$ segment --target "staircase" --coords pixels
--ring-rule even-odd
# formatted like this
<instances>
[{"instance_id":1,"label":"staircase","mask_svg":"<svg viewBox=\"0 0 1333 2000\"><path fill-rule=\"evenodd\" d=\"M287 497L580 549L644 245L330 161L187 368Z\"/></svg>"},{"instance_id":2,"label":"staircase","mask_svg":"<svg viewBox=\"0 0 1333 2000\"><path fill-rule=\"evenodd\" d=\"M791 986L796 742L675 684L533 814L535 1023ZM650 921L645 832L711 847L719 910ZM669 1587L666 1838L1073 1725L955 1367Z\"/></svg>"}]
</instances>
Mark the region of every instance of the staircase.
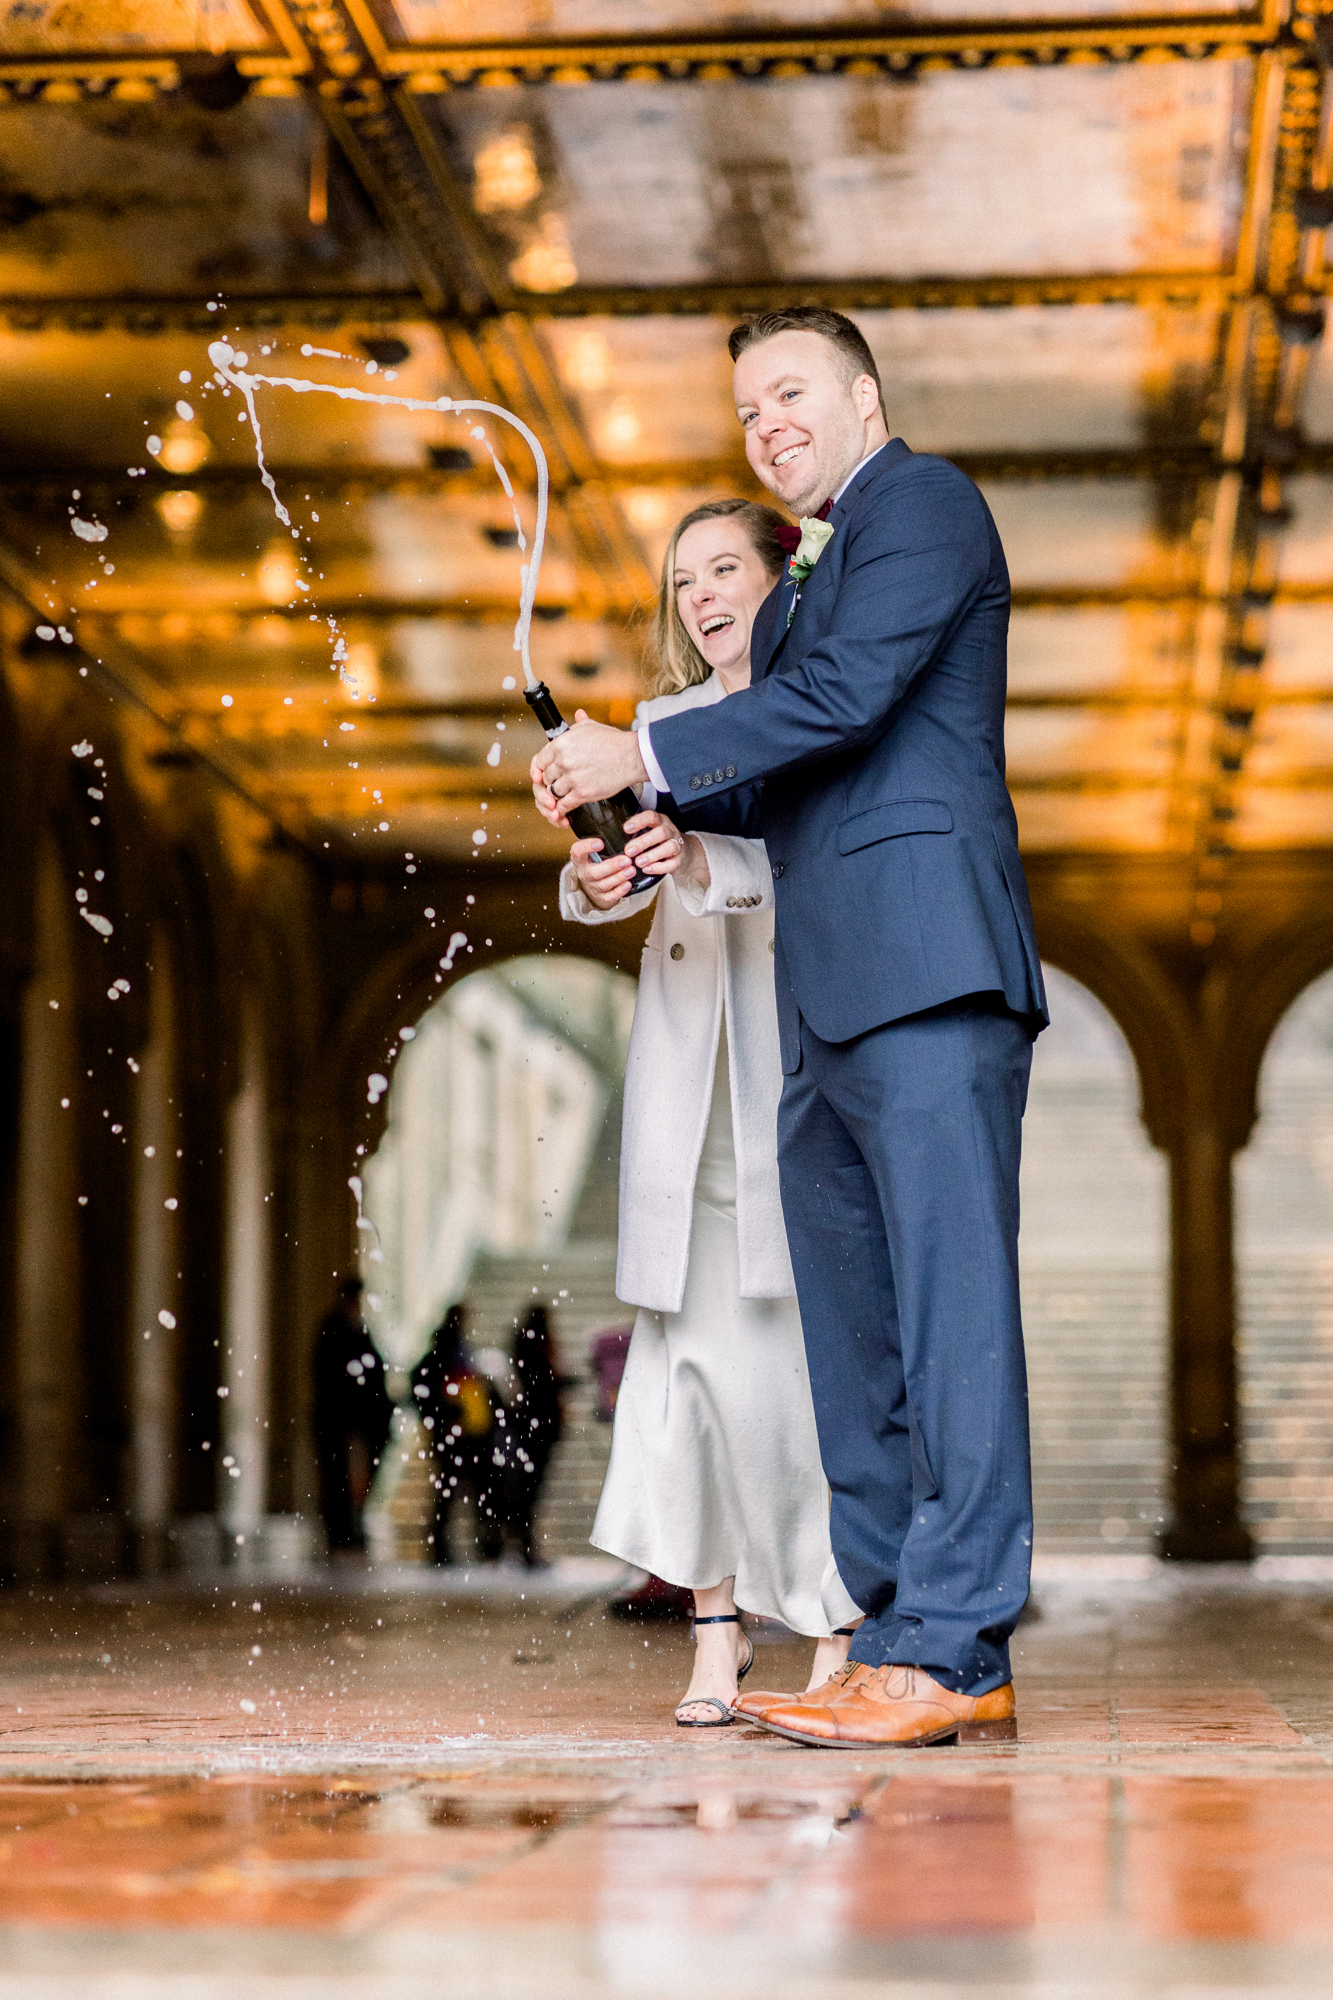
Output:
<instances>
[{"instance_id":1,"label":"staircase","mask_svg":"<svg viewBox=\"0 0 1333 2000\"><path fill-rule=\"evenodd\" d=\"M1030 1398L1036 1549L1041 1552L1106 1551L1151 1553L1167 1511L1169 1410L1164 1272L1155 1263L1081 1258L1022 1262L1022 1298Z\"/></svg>"},{"instance_id":2,"label":"staircase","mask_svg":"<svg viewBox=\"0 0 1333 2000\"><path fill-rule=\"evenodd\" d=\"M1281 1254L1256 1252L1239 1259L1240 1329L1238 1348L1243 1445L1242 1496L1244 1517L1262 1554L1327 1554L1333 1547L1333 1459L1328 1442L1333 1435L1333 1255L1293 1249Z\"/></svg>"},{"instance_id":3,"label":"staircase","mask_svg":"<svg viewBox=\"0 0 1333 2000\"><path fill-rule=\"evenodd\" d=\"M608 1329L632 1325L635 1309L619 1304L614 1293L616 1248L614 1240L575 1241L543 1257L480 1258L474 1266L467 1292L474 1348L492 1345L510 1349L517 1323L529 1305L542 1302L549 1310L561 1372L579 1379L565 1397L566 1432L550 1463L538 1519L539 1545L547 1556L588 1554L588 1536L609 1457L611 1426L598 1421L589 1358L590 1340Z\"/></svg>"}]
</instances>

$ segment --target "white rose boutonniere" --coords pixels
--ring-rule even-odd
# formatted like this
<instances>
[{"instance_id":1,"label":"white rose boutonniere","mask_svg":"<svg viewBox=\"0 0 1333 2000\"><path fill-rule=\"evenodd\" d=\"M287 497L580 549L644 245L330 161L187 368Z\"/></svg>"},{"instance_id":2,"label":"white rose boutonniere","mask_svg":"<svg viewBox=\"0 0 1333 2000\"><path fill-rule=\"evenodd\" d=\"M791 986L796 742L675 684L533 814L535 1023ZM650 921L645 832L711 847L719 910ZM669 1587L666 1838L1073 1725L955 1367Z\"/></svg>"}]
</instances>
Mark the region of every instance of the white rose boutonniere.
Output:
<instances>
[{"instance_id":1,"label":"white rose boutonniere","mask_svg":"<svg viewBox=\"0 0 1333 2000\"><path fill-rule=\"evenodd\" d=\"M826 521L811 517L802 517L799 524L800 538L798 546L788 559L787 574L797 586L788 614L787 625L792 623L801 588L817 563L827 543L834 533L834 527Z\"/></svg>"},{"instance_id":2,"label":"white rose boutonniere","mask_svg":"<svg viewBox=\"0 0 1333 2000\"><path fill-rule=\"evenodd\" d=\"M807 579L835 530L828 522L811 517L802 517L799 523L801 538L795 553L789 558L789 573L800 585Z\"/></svg>"}]
</instances>

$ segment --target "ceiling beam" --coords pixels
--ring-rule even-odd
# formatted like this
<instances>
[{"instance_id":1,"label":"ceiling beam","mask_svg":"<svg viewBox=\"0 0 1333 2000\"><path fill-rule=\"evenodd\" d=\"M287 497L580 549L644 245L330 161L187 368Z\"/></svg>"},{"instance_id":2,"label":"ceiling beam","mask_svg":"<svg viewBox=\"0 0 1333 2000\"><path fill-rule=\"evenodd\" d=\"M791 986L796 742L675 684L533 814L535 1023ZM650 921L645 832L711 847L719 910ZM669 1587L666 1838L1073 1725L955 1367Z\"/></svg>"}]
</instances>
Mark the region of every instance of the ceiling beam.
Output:
<instances>
[{"instance_id":1,"label":"ceiling beam","mask_svg":"<svg viewBox=\"0 0 1333 2000\"><path fill-rule=\"evenodd\" d=\"M1048 450L942 451L943 455L978 482L998 484L1089 481L1182 482L1217 476L1216 452L1210 447L1168 444L1161 447ZM190 474L170 474L151 464L145 477L132 479L119 470L90 471L85 463L40 468L0 463L0 501L67 500L70 480L77 480L86 496L151 503L164 492L184 488L229 497L251 493L255 485L253 467L209 464ZM440 470L429 465L328 464L271 467L280 485L298 488L323 502L387 494L471 497L495 494L494 472L487 464L466 471ZM745 456L739 452L697 458L599 465L596 477L610 490L721 488L761 491ZM1333 473L1333 441L1293 439L1282 464L1286 474ZM519 467L514 482L530 490L532 469ZM1245 467L1251 477L1262 462L1256 455Z\"/></svg>"},{"instance_id":2,"label":"ceiling beam","mask_svg":"<svg viewBox=\"0 0 1333 2000\"><path fill-rule=\"evenodd\" d=\"M290 628L292 643L297 644L312 615L306 605L183 606L179 597L120 606L105 604L81 615L88 629L111 628L149 644L145 623L157 622L152 644L195 646L212 638L225 645L241 628L277 618ZM324 646L324 620L330 616L349 624L382 624L411 619L513 626L517 599L509 595L432 593L400 596L322 594L318 601L320 645ZM1015 610L1168 610L1195 613L1203 600L1198 592L1174 584L1015 584L1011 592ZM1332 579L1277 584L1272 592L1254 601L1263 610L1271 604L1333 604ZM539 622L616 620L604 604L539 600L535 613Z\"/></svg>"},{"instance_id":3,"label":"ceiling beam","mask_svg":"<svg viewBox=\"0 0 1333 2000\"><path fill-rule=\"evenodd\" d=\"M87 294L63 296L14 293L0 296L0 318L10 333L41 335L53 330L98 335L115 330L141 336L181 331L213 336L221 323L249 330L275 330L290 326L324 333L351 323L373 327L430 319L419 291L378 291L358 293L354 290L337 294L228 294L225 307L210 306L204 297Z\"/></svg>"},{"instance_id":4,"label":"ceiling beam","mask_svg":"<svg viewBox=\"0 0 1333 2000\"><path fill-rule=\"evenodd\" d=\"M846 311L910 311L1108 304L1221 308L1243 288L1232 273L1112 272L1079 274L1002 274L961 277L943 275L843 278L793 277L786 279L592 287L577 285L556 293L523 296L523 305L533 316L572 317L709 316L732 319L780 305L806 304Z\"/></svg>"},{"instance_id":5,"label":"ceiling beam","mask_svg":"<svg viewBox=\"0 0 1333 2000\"><path fill-rule=\"evenodd\" d=\"M1172 788L1170 838L1192 858L1193 886L1188 938L1201 951L1213 946L1223 919L1231 845L1228 832L1252 739L1249 726L1268 645L1271 604L1299 594L1279 587L1279 558L1286 513L1282 485L1299 449L1297 422L1311 345L1323 330L1317 295L1323 276L1319 229L1300 217L1299 200L1306 188L1330 184L1329 81L1310 48L1295 43L1264 51L1256 66L1245 189L1235 267L1240 292L1224 325L1215 395L1217 475L1198 525L1207 529L1190 696ZM1317 589L1298 596L1318 602L1325 594ZM1314 26L1302 14L1302 25L1311 38Z\"/></svg>"},{"instance_id":6,"label":"ceiling beam","mask_svg":"<svg viewBox=\"0 0 1333 2000\"><path fill-rule=\"evenodd\" d=\"M1232 59L1276 40L1286 13L1280 0L1271 0L1243 13L1202 9L1192 15L1143 15L1129 20L1080 16L998 25L993 20L882 26L872 33L831 25L815 33L745 32L730 24L727 32L487 42L433 46L392 43L384 37L367 0L343 0L380 75L407 81L418 93L471 87L658 83L785 81L802 75L906 78L923 69L1109 62Z\"/></svg>"},{"instance_id":7,"label":"ceiling beam","mask_svg":"<svg viewBox=\"0 0 1333 2000\"><path fill-rule=\"evenodd\" d=\"M442 45L406 44L387 40L367 0L327 0L309 17L273 0L262 9L274 38L269 48L236 53L236 68L261 94L290 95L313 69L333 90L356 91L371 74L423 93L499 85L517 86L788 81L802 75L907 78L925 70L1178 60L1234 59L1275 41L1285 16L1279 0L1271 0L1243 13L1203 8L1186 15L1145 13L1131 20L1081 15L1000 25L992 20L880 27L873 34L831 25L814 34L765 31L497 41ZM180 88L180 50L167 46L130 53L89 50L0 60L0 88L9 101L58 104L110 96L141 102Z\"/></svg>"},{"instance_id":8,"label":"ceiling beam","mask_svg":"<svg viewBox=\"0 0 1333 2000\"><path fill-rule=\"evenodd\" d=\"M951 276L827 278L571 288L558 293L534 294L506 288L505 299L532 322L547 317L659 317L704 316L733 320L751 312L787 304L813 304L846 311L929 311L1099 304L1223 308L1245 288L1233 273L1120 272L1007 274L961 278ZM225 322L247 330L334 330L350 324L375 327L454 318L476 325L495 315L495 308L480 300L447 299L442 284L431 289L432 304L421 292L381 291L340 294L227 294ZM11 334L126 332L141 336L180 331L206 335L216 331L220 318L203 297L12 294L0 295L0 319ZM1321 275L1315 289L1324 293L1330 282Z\"/></svg>"}]
</instances>

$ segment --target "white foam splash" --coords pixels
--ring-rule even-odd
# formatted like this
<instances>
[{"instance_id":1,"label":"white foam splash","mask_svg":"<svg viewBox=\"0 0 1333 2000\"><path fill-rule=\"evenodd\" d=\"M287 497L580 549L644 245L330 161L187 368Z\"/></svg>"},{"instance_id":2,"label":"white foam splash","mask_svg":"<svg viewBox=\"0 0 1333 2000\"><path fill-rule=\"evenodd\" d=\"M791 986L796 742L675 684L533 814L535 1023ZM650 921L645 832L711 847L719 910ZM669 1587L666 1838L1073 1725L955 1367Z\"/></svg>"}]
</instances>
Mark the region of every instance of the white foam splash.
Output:
<instances>
[{"instance_id":1,"label":"white foam splash","mask_svg":"<svg viewBox=\"0 0 1333 2000\"><path fill-rule=\"evenodd\" d=\"M412 398L302 378L261 374L247 369L248 357L234 349L229 342L220 340L209 344L208 352L219 382L235 388L244 399L254 437L257 465L281 523L291 529L292 521L265 460L255 394L257 387L285 388L297 394L321 393L348 400L423 412L461 414L474 412L492 416L509 425L522 436L532 453L537 475L537 505L531 555L521 567L520 606L513 646L520 655L527 686L537 686L529 654L530 628L546 532L549 485L548 467L541 443L528 426L509 410L488 401ZM471 436L484 445L513 508L520 549L526 552L527 544L514 500L512 484L483 426L473 426Z\"/></svg>"}]
</instances>

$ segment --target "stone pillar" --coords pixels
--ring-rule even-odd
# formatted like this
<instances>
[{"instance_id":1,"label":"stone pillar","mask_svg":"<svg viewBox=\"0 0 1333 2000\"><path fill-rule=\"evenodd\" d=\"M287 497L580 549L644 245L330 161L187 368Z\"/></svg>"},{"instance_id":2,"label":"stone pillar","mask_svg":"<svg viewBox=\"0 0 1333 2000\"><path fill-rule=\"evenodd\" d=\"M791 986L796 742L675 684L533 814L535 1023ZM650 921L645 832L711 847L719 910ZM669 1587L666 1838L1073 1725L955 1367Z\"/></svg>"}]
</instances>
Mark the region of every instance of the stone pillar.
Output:
<instances>
[{"instance_id":1,"label":"stone pillar","mask_svg":"<svg viewBox=\"0 0 1333 2000\"><path fill-rule=\"evenodd\" d=\"M234 1553L251 1546L266 1512L268 1479L272 1195L266 1088L261 1030L254 1009L248 1006L242 1022L241 1085L228 1108L226 1122L226 1219L222 1389L221 1462L218 1468L218 1509Z\"/></svg>"},{"instance_id":2,"label":"stone pillar","mask_svg":"<svg viewBox=\"0 0 1333 2000\"><path fill-rule=\"evenodd\" d=\"M165 937L154 937L148 1042L139 1063L134 1111L133 1270L130 1332L133 1459L132 1513L137 1570L154 1575L166 1567L168 1538L174 1507L178 1337L181 1297L177 1152L179 1127L175 1096L175 1012L170 960Z\"/></svg>"},{"instance_id":3,"label":"stone pillar","mask_svg":"<svg viewBox=\"0 0 1333 2000\"><path fill-rule=\"evenodd\" d=\"M1174 1517L1162 1540L1162 1554L1175 1559L1202 1561L1249 1560L1252 1542L1239 1517L1240 1456L1234 1279L1232 1141L1213 1105L1195 1103L1169 1146L1171 1185L1171 1312Z\"/></svg>"},{"instance_id":4,"label":"stone pillar","mask_svg":"<svg viewBox=\"0 0 1333 2000\"><path fill-rule=\"evenodd\" d=\"M11 1506L5 1568L20 1580L52 1574L59 1567L59 1530L75 1484L70 1462L77 1449L73 1412L80 1385L79 1335L82 1280L78 1130L80 1090L72 928L64 883L53 845L44 841L38 853L34 963L22 1005L16 1296L16 1434L11 1442Z\"/></svg>"}]
</instances>

